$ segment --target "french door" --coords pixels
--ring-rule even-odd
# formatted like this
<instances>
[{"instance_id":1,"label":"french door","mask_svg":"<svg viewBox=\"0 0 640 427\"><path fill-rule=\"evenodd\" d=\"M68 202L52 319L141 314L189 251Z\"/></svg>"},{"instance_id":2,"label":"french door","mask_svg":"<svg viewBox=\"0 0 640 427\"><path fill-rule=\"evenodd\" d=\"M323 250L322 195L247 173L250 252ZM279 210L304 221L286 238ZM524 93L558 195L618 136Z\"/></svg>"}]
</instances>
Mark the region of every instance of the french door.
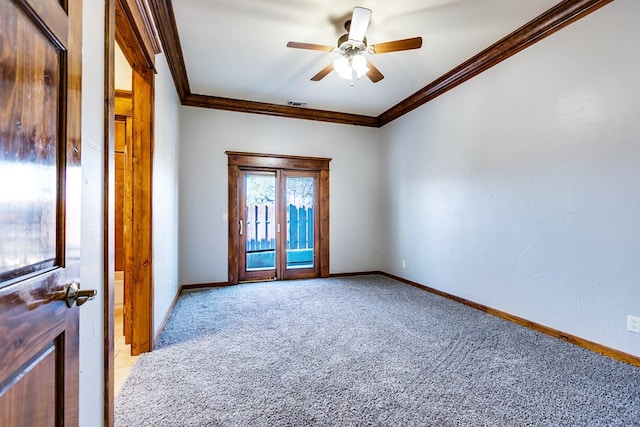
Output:
<instances>
[{"instance_id":1,"label":"french door","mask_svg":"<svg viewBox=\"0 0 640 427\"><path fill-rule=\"evenodd\" d=\"M319 277L319 265L316 261L316 250L319 246L317 204L319 171L262 170L242 169L239 175L239 231L239 281L250 281Z\"/></svg>"},{"instance_id":2,"label":"french door","mask_svg":"<svg viewBox=\"0 0 640 427\"><path fill-rule=\"evenodd\" d=\"M228 152L229 167L229 284L247 281L274 280L320 277L329 277L329 173L328 166L330 159L248 153Z\"/></svg>"}]
</instances>

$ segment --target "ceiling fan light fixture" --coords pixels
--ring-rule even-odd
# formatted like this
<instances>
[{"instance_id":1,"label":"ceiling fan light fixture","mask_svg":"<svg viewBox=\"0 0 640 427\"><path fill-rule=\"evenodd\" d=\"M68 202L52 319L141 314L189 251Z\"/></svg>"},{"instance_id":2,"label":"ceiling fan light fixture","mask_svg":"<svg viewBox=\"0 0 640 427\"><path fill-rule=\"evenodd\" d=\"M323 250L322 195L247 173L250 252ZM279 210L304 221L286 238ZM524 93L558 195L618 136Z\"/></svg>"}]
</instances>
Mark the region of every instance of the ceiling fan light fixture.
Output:
<instances>
[{"instance_id":1,"label":"ceiling fan light fixture","mask_svg":"<svg viewBox=\"0 0 640 427\"><path fill-rule=\"evenodd\" d=\"M357 55L352 58L352 67L353 71L355 71L358 79L365 75L369 70L366 59L361 55Z\"/></svg>"},{"instance_id":2,"label":"ceiling fan light fixture","mask_svg":"<svg viewBox=\"0 0 640 427\"><path fill-rule=\"evenodd\" d=\"M359 79L369 71L366 59L361 55L355 55L350 58L344 57L336 59L333 63L334 68L340 77L348 80Z\"/></svg>"},{"instance_id":3,"label":"ceiling fan light fixture","mask_svg":"<svg viewBox=\"0 0 640 427\"><path fill-rule=\"evenodd\" d=\"M340 77L351 81L351 86L365 74L374 84L380 81L385 77L375 66L364 57L365 53L370 55L415 49L419 49L422 45L422 37L416 37L380 43L369 46L365 34L369 24L372 12L369 8L355 7L350 20L346 21L345 28L348 32L339 38L336 47L291 41L287 43L287 47L328 52L339 54L341 57L332 62L311 78L311 81L320 81L335 70Z\"/></svg>"},{"instance_id":4,"label":"ceiling fan light fixture","mask_svg":"<svg viewBox=\"0 0 640 427\"><path fill-rule=\"evenodd\" d=\"M345 79L352 79L352 69L348 59L346 57L342 57L337 59L333 63L334 69L339 75L341 77Z\"/></svg>"}]
</instances>

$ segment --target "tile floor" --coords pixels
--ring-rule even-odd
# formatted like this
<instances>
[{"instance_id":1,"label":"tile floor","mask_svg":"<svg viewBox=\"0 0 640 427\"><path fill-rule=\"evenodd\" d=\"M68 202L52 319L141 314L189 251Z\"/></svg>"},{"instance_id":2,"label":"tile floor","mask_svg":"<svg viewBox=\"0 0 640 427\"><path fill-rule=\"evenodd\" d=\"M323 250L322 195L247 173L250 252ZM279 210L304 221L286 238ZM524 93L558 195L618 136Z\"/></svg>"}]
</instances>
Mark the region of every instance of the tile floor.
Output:
<instances>
[{"instance_id":1,"label":"tile floor","mask_svg":"<svg viewBox=\"0 0 640 427\"><path fill-rule=\"evenodd\" d=\"M130 346L126 344L123 332L123 314L122 307L115 307L114 314L114 379L115 395L117 396L122 386L126 380L131 370L135 364L139 356L131 356L130 351Z\"/></svg>"}]
</instances>

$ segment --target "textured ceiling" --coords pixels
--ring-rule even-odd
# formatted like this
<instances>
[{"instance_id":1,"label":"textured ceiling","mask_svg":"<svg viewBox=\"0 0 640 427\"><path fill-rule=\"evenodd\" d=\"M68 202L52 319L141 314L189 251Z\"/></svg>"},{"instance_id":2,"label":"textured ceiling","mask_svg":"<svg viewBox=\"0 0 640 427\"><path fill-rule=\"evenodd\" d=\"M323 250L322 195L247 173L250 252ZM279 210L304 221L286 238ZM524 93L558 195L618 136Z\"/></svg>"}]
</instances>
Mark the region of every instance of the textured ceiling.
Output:
<instances>
[{"instance_id":1,"label":"textured ceiling","mask_svg":"<svg viewBox=\"0 0 640 427\"><path fill-rule=\"evenodd\" d=\"M307 102L309 108L373 116L377 116L453 68L557 4L558 0L375 0L363 0L353 3L335 0L174 0L173 7L188 78L192 93L284 105L290 100ZM339 36L345 33L343 26L356 5L374 10L366 35L370 44L418 36L423 38L422 49L370 56L369 60L386 76L383 80L375 84L364 77L351 88L350 82L332 73L318 83L309 79L338 56L333 53L286 48L288 40L334 46Z\"/></svg>"}]
</instances>

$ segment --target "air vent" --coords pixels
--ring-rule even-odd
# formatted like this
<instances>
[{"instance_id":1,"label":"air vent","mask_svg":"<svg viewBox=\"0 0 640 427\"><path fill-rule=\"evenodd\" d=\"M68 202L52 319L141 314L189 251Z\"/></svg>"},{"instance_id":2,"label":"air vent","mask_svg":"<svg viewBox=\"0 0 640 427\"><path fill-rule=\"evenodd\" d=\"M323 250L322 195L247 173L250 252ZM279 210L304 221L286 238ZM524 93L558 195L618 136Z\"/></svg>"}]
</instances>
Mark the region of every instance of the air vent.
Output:
<instances>
[{"instance_id":1,"label":"air vent","mask_svg":"<svg viewBox=\"0 0 640 427\"><path fill-rule=\"evenodd\" d=\"M300 101L288 100L287 103L287 105L297 107L306 107L307 103L307 102Z\"/></svg>"}]
</instances>

